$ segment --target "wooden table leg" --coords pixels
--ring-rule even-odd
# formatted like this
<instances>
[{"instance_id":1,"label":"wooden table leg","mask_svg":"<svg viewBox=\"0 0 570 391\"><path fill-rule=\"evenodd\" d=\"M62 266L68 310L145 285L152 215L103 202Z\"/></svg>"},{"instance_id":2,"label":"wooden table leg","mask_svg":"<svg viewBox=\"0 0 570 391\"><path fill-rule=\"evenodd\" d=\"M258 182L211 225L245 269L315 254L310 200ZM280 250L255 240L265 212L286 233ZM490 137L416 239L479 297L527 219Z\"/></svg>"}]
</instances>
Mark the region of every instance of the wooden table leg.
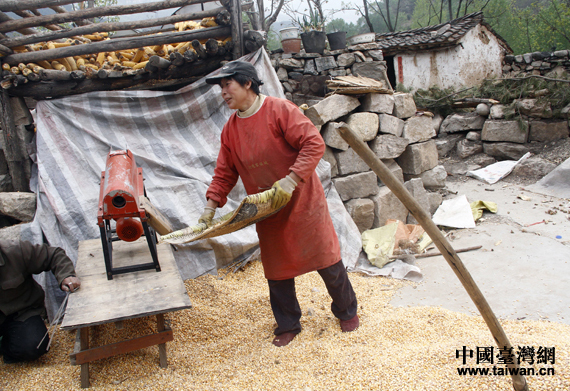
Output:
<instances>
[{"instance_id":1,"label":"wooden table leg","mask_svg":"<svg viewBox=\"0 0 570 391\"><path fill-rule=\"evenodd\" d=\"M81 380L81 388L90 388L89 377L89 363L81 364L81 370L80 374ZM81 351L89 349L89 327L84 327L79 330L80 334L80 347Z\"/></svg>"},{"instance_id":2,"label":"wooden table leg","mask_svg":"<svg viewBox=\"0 0 570 391\"><path fill-rule=\"evenodd\" d=\"M159 352L160 366L162 368L166 368L168 364L167 361L166 343L163 343L158 345ZM157 332L161 332L165 330L165 325L164 314L158 314L156 315L157 319Z\"/></svg>"}]
</instances>

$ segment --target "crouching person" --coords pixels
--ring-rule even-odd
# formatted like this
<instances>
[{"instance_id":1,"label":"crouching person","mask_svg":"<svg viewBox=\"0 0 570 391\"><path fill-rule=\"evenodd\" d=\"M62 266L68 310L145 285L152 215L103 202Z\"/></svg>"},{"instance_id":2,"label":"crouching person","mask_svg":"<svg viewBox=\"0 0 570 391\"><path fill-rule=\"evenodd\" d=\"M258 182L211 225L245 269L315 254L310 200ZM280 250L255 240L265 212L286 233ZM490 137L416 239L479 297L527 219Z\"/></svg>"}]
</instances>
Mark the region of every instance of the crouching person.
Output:
<instances>
[{"instance_id":1,"label":"crouching person","mask_svg":"<svg viewBox=\"0 0 570 391\"><path fill-rule=\"evenodd\" d=\"M52 270L62 290L73 292L81 286L80 280L76 276L72 261L67 256L63 249L46 245L34 245L25 241L14 241L0 240L0 351L6 364L35 360L46 353L49 340L48 336L41 342L47 330L44 319L46 312L44 304L45 293L41 287L33 278L33 274Z\"/></svg>"}]
</instances>

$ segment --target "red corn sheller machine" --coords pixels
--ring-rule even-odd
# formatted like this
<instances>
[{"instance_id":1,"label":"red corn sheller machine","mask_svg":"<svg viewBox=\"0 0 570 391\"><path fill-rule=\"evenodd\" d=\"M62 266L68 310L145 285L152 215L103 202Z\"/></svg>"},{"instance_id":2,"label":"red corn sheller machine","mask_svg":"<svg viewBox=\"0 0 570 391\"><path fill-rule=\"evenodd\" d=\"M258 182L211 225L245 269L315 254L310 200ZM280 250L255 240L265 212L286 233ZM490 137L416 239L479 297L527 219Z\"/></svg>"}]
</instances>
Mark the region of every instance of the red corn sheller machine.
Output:
<instances>
[{"instance_id":1,"label":"red corn sheller machine","mask_svg":"<svg viewBox=\"0 0 570 391\"><path fill-rule=\"evenodd\" d=\"M131 150L120 150L110 152L107 157L105 170L101 175L101 181L98 211L98 224L100 231L108 280L112 280L114 275L155 268L158 273L161 269L158 261L156 243L156 234L154 230L148 223L149 218L145 210L140 207L140 198L145 195L143 181L142 168L138 168ZM120 240L128 242L135 241L141 237L144 232L152 258L152 262L120 267L113 267L112 248L112 242ZM115 228L111 229L111 220L115 220Z\"/></svg>"}]
</instances>

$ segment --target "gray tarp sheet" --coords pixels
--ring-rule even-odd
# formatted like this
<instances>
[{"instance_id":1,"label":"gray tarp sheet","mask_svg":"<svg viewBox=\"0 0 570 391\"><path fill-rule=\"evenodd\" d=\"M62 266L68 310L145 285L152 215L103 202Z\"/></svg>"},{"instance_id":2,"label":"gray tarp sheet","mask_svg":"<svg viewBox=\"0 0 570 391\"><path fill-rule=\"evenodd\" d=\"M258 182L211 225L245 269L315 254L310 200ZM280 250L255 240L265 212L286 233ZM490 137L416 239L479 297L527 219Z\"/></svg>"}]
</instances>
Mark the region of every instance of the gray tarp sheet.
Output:
<instances>
[{"instance_id":1,"label":"gray tarp sheet","mask_svg":"<svg viewBox=\"0 0 570 391\"><path fill-rule=\"evenodd\" d=\"M145 188L150 200L172 223L176 230L196 223L206 203L205 194L213 174L219 147L221 130L232 112L221 99L219 87L209 85L202 79L175 92L139 91L97 92L38 102L36 118L37 128L37 169L31 185L38 195L37 210L34 222L26 225L22 232L22 238L37 243L42 242L42 232L51 245L64 248L72 260L76 261L79 241L100 238L99 229L96 223L101 171L105 168L106 156L111 149L129 149L133 152L138 166L143 168ZM238 259L245 258L259 247L255 228L252 226L231 234L179 246L175 258L183 279L193 278L211 272ZM331 181L329 164L322 160L317 169L326 192L332 219L340 241L343 260L349 270L354 270L361 250L361 239L358 229L348 214ZM265 84L261 88L262 93L271 96L283 97L281 86L266 52L262 49L243 58L253 63ZM52 277L45 274L39 279L46 289L49 313L53 313L59 294ZM217 213L226 213L236 208L246 195L241 180L228 197L228 203Z\"/></svg>"}]
</instances>

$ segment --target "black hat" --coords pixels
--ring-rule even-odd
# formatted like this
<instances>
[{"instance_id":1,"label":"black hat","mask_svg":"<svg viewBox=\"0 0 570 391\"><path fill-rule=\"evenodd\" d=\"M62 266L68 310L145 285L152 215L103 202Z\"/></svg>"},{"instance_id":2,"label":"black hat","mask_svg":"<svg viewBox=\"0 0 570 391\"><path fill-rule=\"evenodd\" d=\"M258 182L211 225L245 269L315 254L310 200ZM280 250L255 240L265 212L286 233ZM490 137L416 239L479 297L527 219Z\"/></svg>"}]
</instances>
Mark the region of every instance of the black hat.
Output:
<instances>
[{"instance_id":1,"label":"black hat","mask_svg":"<svg viewBox=\"0 0 570 391\"><path fill-rule=\"evenodd\" d=\"M228 63L222 67L216 75L206 78L206 83L211 84L219 84L222 78L228 78L237 74L241 74L249 77L260 85L264 84L259 80L256 70L253 65L247 62L243 61L234 61Z\"/></svg>"}]
</instances>

